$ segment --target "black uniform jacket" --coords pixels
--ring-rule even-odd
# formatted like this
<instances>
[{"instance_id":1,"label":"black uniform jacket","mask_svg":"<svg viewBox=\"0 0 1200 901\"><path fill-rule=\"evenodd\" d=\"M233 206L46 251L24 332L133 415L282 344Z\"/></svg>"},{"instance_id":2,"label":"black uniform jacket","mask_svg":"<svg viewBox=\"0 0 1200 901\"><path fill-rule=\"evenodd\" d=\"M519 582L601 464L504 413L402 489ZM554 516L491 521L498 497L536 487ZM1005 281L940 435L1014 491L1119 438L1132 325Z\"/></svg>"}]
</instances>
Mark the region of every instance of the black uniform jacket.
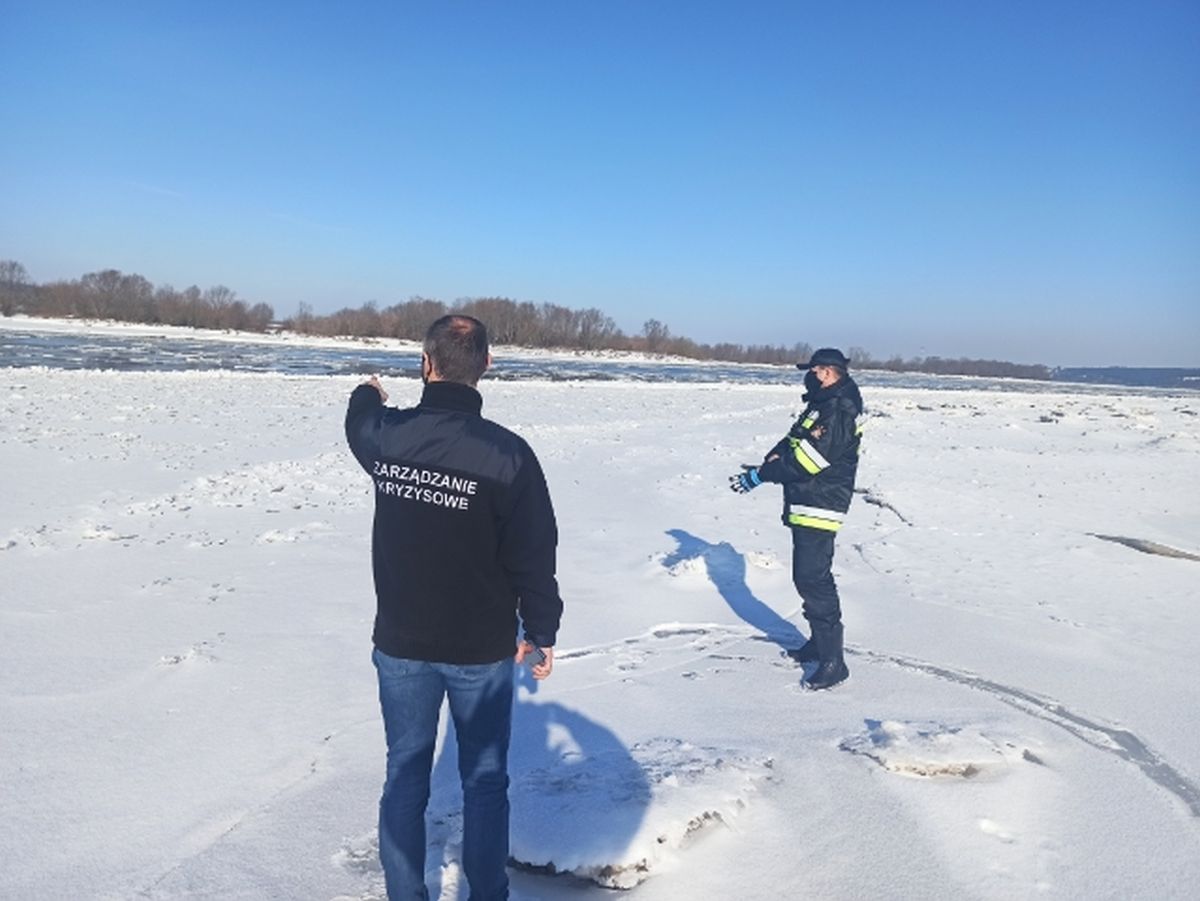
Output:
<instances>
[{"instance_id":1,"label":"black uniform jacket","mask_svg":"<svg viewBox=\"0 0 1200 901\"><path fill-rule=\"evenodd\" d=\"M784 487L783 521L786 525L818 529L836 532L840 527L852 499L858 464L860 437L858 419L864 408L858 385L847 375L827 388L822 388L810 372L805 381L808 390L804 397L807 407L785 437L770 451L759 469L760 478L767 482L781 483Z\"/></svg>"},{"instance_id":2,"label":"black uniform jacket","mask_svg":"<svg viewBox=\"0 0 1200 901\"><path fill-rule=\"evenodd\" d=\"M554 644L562 609L555 576L557 529L548 489L536 455L521 437L481 416L482 397L473 387L449 382L429 382L417 407L402 410L384 406L377 389L361 384L351 395L344 428L352 453L374 481L375 505L372 552L377 608L373 639L377 648L390 656L459 664L493 663L515 652L518 609L527 639L544 648Z\"/></svg>"}]
</instances>

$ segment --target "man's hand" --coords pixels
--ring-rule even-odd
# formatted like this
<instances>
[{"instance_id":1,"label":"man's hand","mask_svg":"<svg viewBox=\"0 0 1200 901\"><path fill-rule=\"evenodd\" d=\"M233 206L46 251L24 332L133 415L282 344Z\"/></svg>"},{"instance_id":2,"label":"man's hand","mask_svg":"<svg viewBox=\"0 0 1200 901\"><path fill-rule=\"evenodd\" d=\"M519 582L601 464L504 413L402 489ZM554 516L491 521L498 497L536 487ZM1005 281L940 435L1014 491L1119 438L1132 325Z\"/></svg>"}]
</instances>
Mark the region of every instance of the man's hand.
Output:
<instances>
[{"instance_id":1,"label":"man's hand","mask_svg":"<svg viewBox=\"0 0 1200 901\"><path fill-rule=\"evenodd\" d=\"M379 381L377 376L373 375L364 383L370 385L377 390L381 398L381 402L386 403L388 396L386 392Z\"/></svg>"},{"instance_id":2,"label":"man's hand","mask_svg":"<svg viewBox=\"0 0 1200 901\"><path fill-rule=\"evenodd\" d=\"M731 490L737 493L747 493L762 483L759 475L757 467L743 465L743 472L730 476L729 481Z\"/></svg>"},{"instance_id":3,"label":"man's hand","mask_svg":"<svg viewBox=\"0 0 1200 901\"><path fill-rule=\"evenodd\" d=\"M544 680L551 674L553 666L553 647L537 648L529 641L522 641L517 644L514 660L517 665L523 664L527 657L532 661L537 660L540 652L541 658L540 662L532 663L531 672L535 680Z\"/></svg>"}]
</instances>

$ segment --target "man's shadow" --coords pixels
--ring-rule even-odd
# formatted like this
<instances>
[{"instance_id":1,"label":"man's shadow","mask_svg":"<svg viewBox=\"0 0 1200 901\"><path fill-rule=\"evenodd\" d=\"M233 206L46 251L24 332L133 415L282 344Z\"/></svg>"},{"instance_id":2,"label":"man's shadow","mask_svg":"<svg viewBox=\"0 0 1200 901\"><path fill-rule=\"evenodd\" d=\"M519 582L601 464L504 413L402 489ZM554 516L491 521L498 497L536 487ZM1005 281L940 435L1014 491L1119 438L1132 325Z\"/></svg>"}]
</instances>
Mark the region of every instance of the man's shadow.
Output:
<instances>
[{"instance_id":1,"label":"man's shadow","mask_svg":"<svg viewBox=\"0 0 1200 901\"><path fill-rule=\"evenodd\" d=\"M748 624L763 632L766 640L772 641L785 650L795 649L803 645L807 638L797 627L755 596L746 583L746 565L744 556L736 551L730 543L711 544L680 528L666 531L678 544L678 548L663 560L663 567L672 567L686 560L700 559L704 561L710 580L733 612Z\"/></svg>"},{"instance_id":2,"label":"man's shadow","mask_svg":"<svg viewBox=\"0 0 1200 901\"><path fill-rule=\"evenodd\" d=\"M539 686L526 664L515 668L513 724L509 757L510 789L510 867L528 872L551 874L571 872L603 879L606 867L618 867L629 862L627 852L644 819L652 794L645 770L615 733L562 703L535 701ZM428 872L447 856L445 850L460 830L462 797L457 766L457 743L450 723L432 775L427 854L427 879L431 877L430 898L440 897L441 875Z\"/></svg>"}]
</instances>

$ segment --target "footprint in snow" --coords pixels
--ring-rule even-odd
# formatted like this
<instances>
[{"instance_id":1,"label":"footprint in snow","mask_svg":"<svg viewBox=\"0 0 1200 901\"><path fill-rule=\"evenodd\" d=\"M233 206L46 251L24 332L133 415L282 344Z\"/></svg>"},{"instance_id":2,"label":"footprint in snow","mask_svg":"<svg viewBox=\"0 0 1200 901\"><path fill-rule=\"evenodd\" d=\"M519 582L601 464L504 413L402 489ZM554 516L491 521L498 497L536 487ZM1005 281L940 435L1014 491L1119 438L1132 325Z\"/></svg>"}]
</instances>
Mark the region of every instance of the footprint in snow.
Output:
<instances>
[{"instance_id":1,"label":"footprint in snow","mask_svg":"<svg viewBox=\"0 0 1200 901\"><path fill-rule=\"evenodd\" d=\"M204 660L213 662L219 659L214 652L215 647L223 641L226 633L221 632L212 640L202 640L194 644L187 650L178 654L169 654L161 656L157 664L167 666L176 666L191 660Z\"/></svg>"}]
</instances>

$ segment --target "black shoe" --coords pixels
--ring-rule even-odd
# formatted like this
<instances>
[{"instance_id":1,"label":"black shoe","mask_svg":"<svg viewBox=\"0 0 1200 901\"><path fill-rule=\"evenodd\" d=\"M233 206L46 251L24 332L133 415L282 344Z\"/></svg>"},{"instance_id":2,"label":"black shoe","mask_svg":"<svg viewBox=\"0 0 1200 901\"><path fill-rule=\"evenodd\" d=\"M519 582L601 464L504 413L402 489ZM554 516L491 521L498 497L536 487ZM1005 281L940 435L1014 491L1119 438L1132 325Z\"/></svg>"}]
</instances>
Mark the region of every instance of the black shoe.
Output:
<instances>
[{"instance_id":1,"label":"black shoe","mask_svg":"<svg viewBox=\"0 0 1200 901\"><path fill-rule=\"evenodd\" d=\"M849 678L849 669L843 661L836 661L832 662L823 662L812 676L802 683L810 690L824 690L839 684Z\"/></svg>"},{"instance_id":2,"label":"black shoe","mask_svg":"<svg viewBox=\"0 0 1200 901\"><path fill-rule=\"evenodd\" d=\"M818 648L815 641L810 639L805 644L798 648L789 648L784 651L785 655L794 661L801 663L809 663L819 661L820 657Z\"/></svg>"}]
</instances>

